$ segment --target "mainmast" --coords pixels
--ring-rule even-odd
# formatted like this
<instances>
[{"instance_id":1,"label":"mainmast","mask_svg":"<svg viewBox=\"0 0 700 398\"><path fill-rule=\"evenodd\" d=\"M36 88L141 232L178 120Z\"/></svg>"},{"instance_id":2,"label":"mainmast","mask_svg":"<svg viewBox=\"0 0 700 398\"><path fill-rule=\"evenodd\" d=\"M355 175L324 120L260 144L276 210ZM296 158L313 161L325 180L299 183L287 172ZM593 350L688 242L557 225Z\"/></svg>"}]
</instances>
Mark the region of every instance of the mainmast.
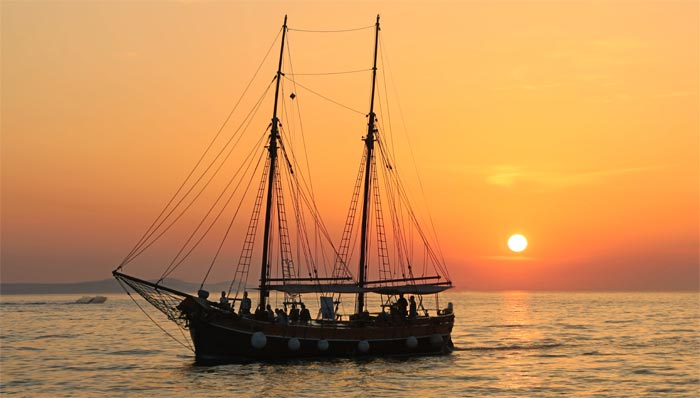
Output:
<instances>
[{"instance_id":1,"label":"mainmast","mask_svg":"<svg viewBox=\"0 0 700 398\"><path fill-rule=\"evenodd\" d=\"M358 277L358 286L361 290L364 287L366 279L366 266L368 246L367 237L369 209L371 192L371 188L372 162L376 128L375 127L375 114L373 110L375 93L377 65L378 38L380 27L379 20L381 16L377 15L376 23L374 52L370 107L367 136L364 138L366 149L366 158L364 182L363 203L361 229L361 244L360 259ZM364 308L364 292L359 292L357 298L357 302L356 313L362 313Z\"/></svg>"},{"instance_id":2,"label":"mainmast","mask_svg":"<svg viewBox=\"0 0 700 398\"><path fill-rule=\"evenodd\" d=\"M277 115L279 93L282 74L282 66L285 38L287 27L287 15L285 15L282 30L282 36L278 68L276 78L276 86L270 139L268 148L270 161L265 217L265 223L261 269L260 286L259 284L260 295L259 304L264 311L266 304L266 298L269 293L267 287L267 280L271 224L272 219L271 215L274 183L276 171L277 151L277 140L279 136L278 128L279 122Z\"/></svg>"}]
</instances>

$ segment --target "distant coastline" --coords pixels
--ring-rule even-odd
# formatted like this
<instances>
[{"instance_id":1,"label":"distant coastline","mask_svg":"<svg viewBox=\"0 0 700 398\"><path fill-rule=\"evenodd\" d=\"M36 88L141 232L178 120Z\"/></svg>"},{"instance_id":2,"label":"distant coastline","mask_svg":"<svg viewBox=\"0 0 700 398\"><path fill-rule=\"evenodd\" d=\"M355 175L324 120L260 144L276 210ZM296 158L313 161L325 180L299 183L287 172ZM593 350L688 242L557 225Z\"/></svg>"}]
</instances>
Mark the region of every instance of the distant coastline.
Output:
<instances>
[{"instance_id":1,"label":"distant coastline","mask_svg":"<svg viewBox=\"0 0 700 398\"><path fill-rule=\"evenodd\" d=\"M90 294L123 293L123 290L116 280L112 278L95 281L68 283L0 283L0 295L61 294ZM199 288L199 283L187 282L175 279L168 279L164 283L171 287L184 292L195 293ZM213 284L207 284L205 288L211 292L215 292L229 289L230 282L220 282Z\"/></svg>"}]
</instances>

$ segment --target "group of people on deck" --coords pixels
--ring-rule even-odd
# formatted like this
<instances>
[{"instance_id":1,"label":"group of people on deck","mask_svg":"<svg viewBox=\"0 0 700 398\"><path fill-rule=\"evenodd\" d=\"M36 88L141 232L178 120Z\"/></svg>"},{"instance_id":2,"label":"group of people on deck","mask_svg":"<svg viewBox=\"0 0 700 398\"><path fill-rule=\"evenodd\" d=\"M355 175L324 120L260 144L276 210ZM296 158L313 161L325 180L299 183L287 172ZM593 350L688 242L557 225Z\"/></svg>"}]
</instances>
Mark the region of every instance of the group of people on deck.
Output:
<instances>
[{"instance_id":1,"label":"group of people on deck","mask_svg":"<svg viewBox=\"0 0 700 398\"><path fill-rule=\"evenodd\" d=\"M248 318L252 315L254 319L282 324L297 324L295 323L308 324L311 320L310 312L303 303L299 303L301 308L299 309L296 303L292 303L289 314L287 314L286 308L277 308L273 310L269 303L264 310L259 305L253 314L251 314L252 303L247 291L245 291L241 300L239 308L238 316ZM390 314L386 313L384 307L378 317L379 321L414 319L417 317L417 304L414 296L412 294L407 301L402 293L400 293L398 299L390 307ZM222 290L219 304L220 308L227 310L234 311L229 302L230 299L226 297L226 292Z\"/></svg>"},{"instance_id":2,"label":"group of people on deck","mask_svg":"<svg viewBox=\"0 0 700 398\"><path fill-rule=\"evenodd\" d=\"M304 303L300 303L300 310L294 302L292 304L289 314L287 314L286 308L276 308L273 312L271 305L267 304L266 309L262 310L261 305L257 308L254 315L254 319L259 320L273 322L279 324L295 324L299 323L304 324L308 324L311 320L310 312L306 307Z\"/></svg>"},{"instance_id":3,"label":"group of people on deck","mask_svg":"<svg viewBox=\"0 0 700 398\"><path fill-rule=\"evenodd\" d=\"M394 320L415 319L417 316L417 305L414 295L410 296L408 302L404 297L403 293L400 293L398 299L390 307L390 313L386 314L384 307L379 315L379 320Z\"/></svg>"},{"instance_id":4,"label":"group of people on deck","mask_svg":"<svg viewBox=\"0 0 700 398\"><path fill-rule=\"evenodd\" d=\"M296 303L292 303L291 309L288 315L285 308L278 308L273 311L269 303L264 310L259 304L253 315L254 319L259 320L264 320L281 324L296 323L306 324L311 321L310 313L304 303L300 303L301 309L297 308ZM252 303L247 291L244 292L239 308L238 316L250 319ZM226 297L226 292L222 291L219 303L219 307L226 310L230 310L235 312L229 303L230 299Z\"/></svg>"},{"instance_id":5,"label":"group of people on deck","mask_svg":"<svg viewBox=\"0 0 700 398\"><path fill-rule=\"evenodd\" d=\"M238 315L242 317L250 316L251 312L250 312L252 304L251 299L247 297L249 292L245 291L239 307ZM233 300L228 298L225 291L221 291L221 296L219 302L219 307L225 310L229 310L235 313L235 312L228 300Z\"/></svg>"}]
</instances>

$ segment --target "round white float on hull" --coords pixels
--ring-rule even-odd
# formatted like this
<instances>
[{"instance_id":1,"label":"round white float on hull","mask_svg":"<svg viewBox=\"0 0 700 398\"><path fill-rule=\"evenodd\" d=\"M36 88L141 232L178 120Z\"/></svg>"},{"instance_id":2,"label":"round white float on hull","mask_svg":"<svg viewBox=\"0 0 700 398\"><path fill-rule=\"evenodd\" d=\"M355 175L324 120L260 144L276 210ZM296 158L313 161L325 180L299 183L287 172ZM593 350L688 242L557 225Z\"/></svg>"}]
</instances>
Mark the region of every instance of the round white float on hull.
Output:
<instances>
[{"instance_id":1,"label":"round white float on hull","mask_svg":"<svg viewBox=\"0 0 700 398\"><path fill-rule=\"evenodd\" d=\"M411 349L412 349L416 348L418 344L418 340L417 339L415 336L411 336L406 339L406 346Z\"/></svg>"},{"instance_id":2,"label":"round white float on hull","mask_svg":"<svg viewBox=\"0 0 700 398\"><path fill-rule=\"evenodd\" d=\"M318 341L317 346L320 351L326 351L329 347L329 343L327 340L323 339Z\"/></svg>"},{"instance_id":3,"label":"round white float on hull","mask_svg":"<svg viewBox=\"0 0 700 398\"><path fill-rule=\"evenodd\" d=\"M363 353L367 353L369 349L370 346L368 341L366 340L362 340L358 342L358 350Z\"/></svg>"},{"instance_id":4,"label":"round white float on hull","mask_svg":"<svg viewBox=\"0 0 700 398\"><path fill-rule=\"evenodd\" d=\"M251 344L254 348L259 349L263 349L266 345L267 341L266 337L263 332L256 332L252 334L251 339Z\"/></svg>"},{"instance_id":5,"label":"round white float on hull","mask_svg":"<svg viewBox=\"0 0 700 398\"><path fill-rule=\"evenodd\" d=\"M300 342L298 338L291 338L288 342L288 347L291 351L295 351L299 350L300 346Z\"/></svg>"}]
</instances>

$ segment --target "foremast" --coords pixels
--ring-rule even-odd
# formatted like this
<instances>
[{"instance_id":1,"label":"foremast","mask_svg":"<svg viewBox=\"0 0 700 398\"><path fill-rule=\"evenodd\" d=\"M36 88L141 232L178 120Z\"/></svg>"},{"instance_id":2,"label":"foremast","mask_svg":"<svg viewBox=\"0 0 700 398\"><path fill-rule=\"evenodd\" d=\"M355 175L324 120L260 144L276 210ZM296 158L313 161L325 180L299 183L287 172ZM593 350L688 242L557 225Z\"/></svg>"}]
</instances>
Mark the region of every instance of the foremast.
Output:
<instances>
[{"instance_id":1,"label":"foremast","mask_svg":"<svg viewBox=\"0 0 700 398\"><path fill-rule=\"evenodd\" d=\"M265 213L265 219L263 249L261 265L261 272L259 288L260 292L259 305L264 310L266 306L266 299L269 293L267 285L267 278L269 266L268 262L269 258L272 216L272 204L277 162L277 141L279 137L279 121L277 116L279 95L282 73L282 68L285 39L287 28L287 15L285 15L282 30L282 35L278 67L276 78L276 85L272 120L270 138L268 147L270 162Z\"/></svg>"},{"instance_id":2,"label":"foremast","mask_svg":"<svg viewBox=\"0 0 700 398\"><path fill-rule=\"evenodd\" d=\"M358 286L360 291L357 296L356 305L356 313L362 313L364 309L364 301L365 297L362 289L365 287L366 277L368 242L368 223L370 200L370 196L372 191L371 182L373 153L376 129L375 124L374 102L375 94L377 65L378 39L380 28L380 16L377 15L375 30L375 41L372 74L372 78L370 108L368 116L368 131L364 140L366 149L366 157L363 198L361 229L360 256L358 279Z\"/></svg>"}]
</instances>

